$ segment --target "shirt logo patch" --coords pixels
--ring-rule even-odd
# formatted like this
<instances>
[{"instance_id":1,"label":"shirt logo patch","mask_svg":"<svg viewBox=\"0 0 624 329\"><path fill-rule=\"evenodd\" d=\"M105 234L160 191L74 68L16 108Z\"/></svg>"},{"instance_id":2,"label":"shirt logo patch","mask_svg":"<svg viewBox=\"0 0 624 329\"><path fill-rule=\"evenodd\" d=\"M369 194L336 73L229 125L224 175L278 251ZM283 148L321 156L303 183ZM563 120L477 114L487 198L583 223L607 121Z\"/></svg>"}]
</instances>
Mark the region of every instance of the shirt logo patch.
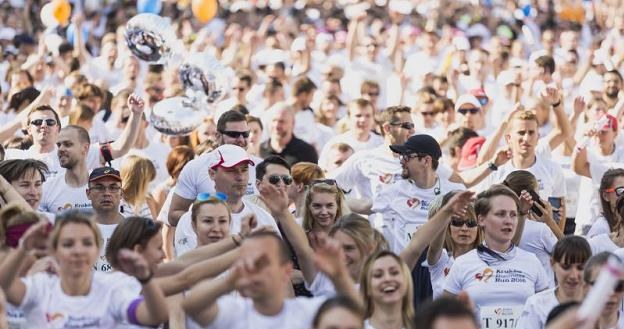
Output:
<instances>
[{"instance_id":1,"label":"shirt logo patch","mask_svg":"<svg viewBox=\"0 0 624 329\"><path fill-rule=\"evenodd\" d=\"M379 181L384 184L389 184L393 183L394 179L394 175L390 173L386 173L379 176Z\"/></svg>"},{"instance_id":2,"label":"shirt logo patch","mask_svg":"<svg viewBox=\"0 0 624 329\"><path fill-rule=\"evenodd\" d=\"M407 204L409 208L417 208L421 203L421 201L419 199L415 198L409 198L411 199L407 199Z\"/></svg>"},{"instance_id":3,"label":"shirt logo patch","mask_svg":"<svg viewBox=\"0 0 624 329\"><path fill-rule=\"evenodd\" d=\"M488 268L485 268L481 273L477 273L474 278L485 283L487 283L490 278L492 277L493 273L494 273L492 269Z\"/></svg>"}]
</instances>

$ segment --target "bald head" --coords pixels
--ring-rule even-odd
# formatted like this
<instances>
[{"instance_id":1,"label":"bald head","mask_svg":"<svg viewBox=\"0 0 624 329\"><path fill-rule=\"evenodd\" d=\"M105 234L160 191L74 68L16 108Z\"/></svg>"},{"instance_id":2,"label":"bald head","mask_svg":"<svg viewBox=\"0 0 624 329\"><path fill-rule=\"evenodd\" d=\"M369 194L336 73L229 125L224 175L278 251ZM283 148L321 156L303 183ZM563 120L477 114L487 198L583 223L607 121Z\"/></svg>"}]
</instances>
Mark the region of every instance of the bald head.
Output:
<instances>
[{"instance_id":1,"label":"bald head","mask_svg":"<svg viewBox=\"0 0 624 329\"><path fill-rule=\"evenodd\" d=\"M285 138L289 138L292 136L295 122L295 116L294 112L291 107L284 103L279 103L274 106L272 112L271 126L270 127L271 138L280 140Z\"/></svg>"}]
</instances>

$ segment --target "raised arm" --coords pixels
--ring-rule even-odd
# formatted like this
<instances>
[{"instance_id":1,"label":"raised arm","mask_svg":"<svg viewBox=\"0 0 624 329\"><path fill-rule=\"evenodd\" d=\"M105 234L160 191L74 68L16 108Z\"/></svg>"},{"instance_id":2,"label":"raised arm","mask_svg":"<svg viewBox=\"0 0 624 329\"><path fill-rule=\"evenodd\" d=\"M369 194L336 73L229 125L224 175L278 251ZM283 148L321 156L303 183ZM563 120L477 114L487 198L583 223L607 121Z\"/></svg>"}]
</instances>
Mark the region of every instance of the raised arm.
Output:
<instances>
[{"instance_id":1,"label":"raised arm","mask_svg":"<svg viewBox=\"0 0 624 329\"><path fill-rule=\"evenodd\" d=\"M463 171L458 173L461 178L464 185L468 188L475 186L491 174L492 170L490 163L494 164L494 166L499 167L505 164L511 157L510 150L507 148L503 149L499 149L494 158L489 160L487 163L483 163L475 168Z\"/></svg>"},{"instance_id":2,"label":"raised arm","mask_svg":"<svg viewBox=\"0 0 624 329\"><path fill-rule=\"evenodd\" d=\"M132 148L138 135L139 130L139 126L141 123L145 104L142 98L135 94L129 96L127 103L131 111L129 121L119 137L110 145L112 158L115 159L122 157ZM101 155L101 162L105 161Z\"/></svg>"},{"instance_id":3,"label":"raised arm","mask_svg":"<svg viewBox=\"0 0 624 329\"><path fill-rule=\"evenodd\" d=\"M26 211L30 210L35 211L38 209L32 209L30 205L26 201L13 187L4 177L0 175L0 195L8 205L10 203L16 204L22 209Z\"/></svg>"},{"instance_id":4,"label":"raised arm","mask_svg":"<svg viewBox=\"0 0 624 329\"><path fill-rule=\"evenodd\" d=\"M168 220L169 224L173 227L177 226L180 219L189 209L190 205L192 204L194 200L184 198L180 196L174 191L170 205L170 208L168 214Z\"/></svg>"},{"instance_id":5,"label":"raised arm","mask_svg":"<svg viewBox=\"0 0 624 329\"><path fill-rule=\"evenodd\" d=\"M508 113L508 114L500 125L498 125L497 129L493 135L487 137L486 141L480 150L478 155L477 164L479 165L484 163L493 158L495 154L498 147L499 142L503 137L507 129L509 123L512 117L517 113L525 109L520 103L517 103L512 111Z\"/></svg>"},{"instance_id":6,"label":"raised arm","mask_svg":"<svg viewBox=\"0 0 624 329\"><path fill-rule=\"evenodd\" d=\"M424 249L428 246L431 241L431 237L437 236L444 232L452 216L457 216L461 217L465 216L467 204L472 200L474 192L468 191L462 191L453 196L446 205L441 208L434 216L416 231L407 247L400 253L400 257L404 260L410 269L414 268Z\"/></svg>"},{"instance_id":7,"label":"raised arm","mask_svg":"<svg viewBox=\"0 0 624 329\"><path fill-rule=\"evenodd\" d=\"M194 264L222 255L236 248L237 245L236 236L232 236L231 238L225 238L220 241L205 246L199 247L180 256L169 262L159 265L155 273L157 277L172 275L176 274L190 267Z\"/></svg>"}]
</instances>

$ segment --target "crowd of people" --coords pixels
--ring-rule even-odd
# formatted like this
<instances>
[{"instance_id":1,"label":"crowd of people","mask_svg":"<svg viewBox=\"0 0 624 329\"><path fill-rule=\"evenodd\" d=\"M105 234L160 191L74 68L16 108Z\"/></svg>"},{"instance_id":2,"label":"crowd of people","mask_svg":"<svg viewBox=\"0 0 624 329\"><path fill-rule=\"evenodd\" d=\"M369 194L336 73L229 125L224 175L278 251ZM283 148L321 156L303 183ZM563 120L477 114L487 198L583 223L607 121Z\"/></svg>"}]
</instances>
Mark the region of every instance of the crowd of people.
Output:
<instances>
[{"instance_id":1,"label":"crowd of people","mask_svg":"<svg viewBox=\"0 0 624 329\"><path fill-rule=\"evenodd\" d=\"M190 134L166 135L151 119L156 103L187 94L175 62L151 64L134 56L124 37L126 22L137 14L137 1L73 0L69 24L50 25L41 13L44 0L10 0L0 4L0 329L79 328L492 329L624 329L624 270L604 304L590 318L577 311L624 244L624 7L619 0L450 1L444 0L220 1L217 15L205 25L192 16L195 1L162 1L158 14L167 19L184 49L216 58L230 74L221 97L211 104L196 98L194 106L202 111Z\"/></svg>"}]
</instances>

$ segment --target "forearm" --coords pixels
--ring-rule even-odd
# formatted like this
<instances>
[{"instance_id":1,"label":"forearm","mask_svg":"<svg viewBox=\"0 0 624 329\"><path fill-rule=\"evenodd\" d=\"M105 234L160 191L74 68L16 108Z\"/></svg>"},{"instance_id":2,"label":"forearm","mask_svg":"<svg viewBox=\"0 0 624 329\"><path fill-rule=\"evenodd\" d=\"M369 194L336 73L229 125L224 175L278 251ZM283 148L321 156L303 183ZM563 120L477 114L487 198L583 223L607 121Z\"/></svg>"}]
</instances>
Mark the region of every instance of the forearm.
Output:
<instances>
[{"instance_id":1,"label":"forearm","mask_svg":"<svg viewBox=\"0 0 624 329\"><path fill-rule=\"evenodd\" d=\"M0 177L0 194L5 201L9 204L16 204L25 211L36 211L36 209L32 209L31 207L19 193L13 188L11 184L6 181L3 177Z\"/></svg>"},{"instance_id":2,"label":"forearm","mask_svg":"<svg viewBox=\"0 0 624 329\"><path fill-rule=\"evenodd\" d=\"M408 246L401 252L400 256L406 263L410 269L415 267L424 249L429 245L430 237L439 235L444 230L450 219L452 213L445 207L444 207L439 211L427 222L423 225L414 233Z\"/></svg>"},{"instance_id":3,"label":"forearm","mask_svg":"<svg viewBox=\"0 0 624 329\"><path fill-rule=\"evenodd\" d=\"M154 280L151 280L143 286L142 295L144 299L139 306L136 313L137 319L141 325L147 325L152 326L161 324L168 320L168 309L165 297L162 291L158 285Z\"/></svg>"},{"instance_id":4,"label":"forearm","mask_svg":"<svg viewBox=\"0 0 624 329\"><path fill-rule=\"evenodd\" d=\"M500 125L499 125L495 133L492 137L488 137L479 152L477 160L477 164L480 165L484 163L490 159L494 156L500 140L501 140L504 133L507 128L507 122L504 122Z\"/></svg>"},{"instance_id":5,"label":"forearm","mask_svg":"<svg viewBox=\"0 0 624 329\"><path fill-rule=\"evenodd\" d=\"M564 234L562 230L557 223L553 220L546 223L546 224L558 240L562 239L564 236ZM565 220L565 218L561 218L561 220Z\"/></svg>"},{"instance_id":6,"label":"forearm","mask_svg":"<svg viewBox=\"0 0 624 329\"><path fill-rule=\"evenodd\" d=\"M314 253L310 246L308 239L303 229L296 222L293 216L286 210L279 214L273 214L275 218L279 221L284 232L292 246L299 261L300 266L306 282L311 283L314 279L318 271L314 264L313 257Z\"/></svg>"},{"instance_id":7,"label":"forearm","mask_svg":"<svg viewBox=\"0 0 624 329\"><path fill-rule=\"evenodd\" d=\"M478 167L460 172L457 174L462 178L464 185L468 188L475 186L481 182L484 179L490 175L492 171L489 166L489 163L481 163Z\"/></svg>"},{"instance_id":8,"label":"forearm","mask_svg":"<svg viewBox=\"0 0 624 329\"><path fill-rule=\"evenodd\" d=\"M202 319L205 321L197 321L204 325L208 322L211 322L212 318L217 315L216 302L218 298L231 292L234 290L234 284L230 282L229 277L225 277L203 282L191 290L183 304L183 308L187 314L196 320L198 315L199 315L208 309L214 309L210 318L211 319Z\"/></svg>"},{"instance_id":9,"label":"forearm","mask_svg":"<svg viewBox=\"0 0 624 329\"><path fill-rule=\"evenodd\" d=\"M133 146L138 135L139 125L142 119L141 114L137 114L132 111L128 123L122 132L119 138L112 143L111 144L111 154L114 159L120 158L126 154Z\"/></svg>"},{"instance_id":10,"label":"forearm","mask_svg":"<svg viewBox=\"0 0 624 329\"><path fill-rule=\"evenodd\" d=\"M22 302L25 295L25 285L19 280L18 273L23 263L28 257L28 253L23 248L19 247L18 248L10 250L4 259L0 264L0 287L4 291L9 302L14 305L20 305Z\"/></svg>"},{"instance_id":11,"label":"forearm","mask_svg":"<svg viewBox=\"0 0 624 329\"><path fill-rule=\"evenodd\" d=\"M156 271L155 274L158 277L173 275L195 264L226 253L237 247L234 241L231 237L226 237L221 241L197 248L182 255L167 263L160 264Z\"/></svg>"},{"instance_id":12,"label":"forearm","mask_svg":"<svg viewBox=\"0 0 624 329\"><path fill-rule=\"evenodd\" d=\"M363 309L363 302L358 290L356 290L354 282L346 271L336 277L331 279L334 286L336 290L336 293L345 296L358 304Z\"/></svg>"}]
</instances>

